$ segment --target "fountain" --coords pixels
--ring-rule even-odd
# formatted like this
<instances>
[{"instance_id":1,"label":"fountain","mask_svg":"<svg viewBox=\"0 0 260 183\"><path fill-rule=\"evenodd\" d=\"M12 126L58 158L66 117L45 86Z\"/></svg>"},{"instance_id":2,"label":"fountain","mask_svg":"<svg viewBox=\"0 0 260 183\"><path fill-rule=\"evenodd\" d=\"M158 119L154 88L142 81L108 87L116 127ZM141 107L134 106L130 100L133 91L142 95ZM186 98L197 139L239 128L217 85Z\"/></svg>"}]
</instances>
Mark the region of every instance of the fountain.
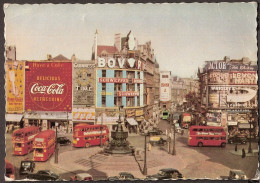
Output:
<instances>
[{"instance_id":1,"label":"fountain","mask_svg":"<svg viewBox=\"0 0 260 183\"><path fill-rule=\"evenodd\" d=\"M117 125L115 130L111 132L111 137L114 139L110 142L109 142L108 146L104 148L104 152L111 154L129 154L134 152L134 148L129 146L129 142L126 140L128 136L128 132L127 131L123 131L122 123L120 113L120 108L123 108L123 106L120 106L119 109L119 120L117 121Z\"/></svg>"}]
</instances>

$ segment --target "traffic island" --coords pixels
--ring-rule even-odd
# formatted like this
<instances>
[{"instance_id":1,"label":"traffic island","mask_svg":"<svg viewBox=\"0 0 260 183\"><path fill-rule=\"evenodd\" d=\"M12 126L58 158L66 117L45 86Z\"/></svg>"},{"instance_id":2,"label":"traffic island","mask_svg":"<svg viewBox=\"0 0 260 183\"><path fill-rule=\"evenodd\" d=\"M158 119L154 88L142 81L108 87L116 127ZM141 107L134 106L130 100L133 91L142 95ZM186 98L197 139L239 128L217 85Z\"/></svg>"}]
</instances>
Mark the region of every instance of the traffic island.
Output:
<instances>
[{"instance_id":1,"label":"traffic island","mask_svg":"<svg viewBox=\"0 0 260 183\"><path fill-rule=\"evenodd\" d=\"M246 149L245 152L245 157L251 157L258 156L258 151L259 153L258 149L254 149L253 148L252 153L248 153ZM242 150L236 150L238 151L232 150L228 152L230 152L230 153L235 155L242 156L243 153Z\"/></svg>"}]
</instances>

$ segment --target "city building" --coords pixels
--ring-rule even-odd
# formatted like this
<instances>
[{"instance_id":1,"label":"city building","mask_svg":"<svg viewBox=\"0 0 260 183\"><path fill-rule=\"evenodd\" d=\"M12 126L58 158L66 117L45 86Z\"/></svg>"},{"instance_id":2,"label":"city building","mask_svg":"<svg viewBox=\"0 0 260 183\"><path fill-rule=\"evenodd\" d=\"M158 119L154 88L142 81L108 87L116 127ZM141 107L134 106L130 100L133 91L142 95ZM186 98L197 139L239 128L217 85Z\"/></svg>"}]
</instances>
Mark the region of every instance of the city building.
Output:
<instances>
[{"instance_id":1,"label":"city building","mask_svg":"<svg viewBox=\"0 0 260 183\"><path fill-rule=\"evenodd\" d=\"M96 79L96 96L95 100L96 114L96 123L107 125L111 130L114 128L119 117L119 109L122 105L124 109L120 111L121 118L125 123L124 127L129 127L129 130L137 131L137 121L141 121L145 118L143 117L144 99L144 63L136 53L135 40L131 32L128 34L127 38L122 38L120 43L120 34L115 35L115 46L102 46L97 44L97 38L98 34L96 31L92 57L96 63L95 77Z\"/></svg>"},{"instance_id":2,"label":"city building","mask_svg":"<svg viewBox=\"0 0 260 183\"><path fill-rule=\"evenodd\" d=\"M95 124L95 98L96 94L95 89L95 61L93 60L79 60L74 57L76 56L73 56L72 63L72 83L73 87L72 92L72 122L74 127L77 123L82 123Z\"/></svg>"},{"instance_id":3,"label":"city building","mask_svg":"<svg viewBox=\"0 0 260 183\"><path fill-rule=\"evenodd\" d=\"M72 61L61 55L53 58L48 54L47 60L31 61L25 61L25 72L24 101L24 127L32 125L40 126L42 130L55 128L55 125L59 126L60 131L64 131L72 132L72 127L71 123L72 115L71 113L72 109Z\"/></svg>"},{"instance_id":4,"label":"city building","mask_svg":"<svg viewBox=\"0 0 260 183\"><path fill-rule=\"evenodd\" d=\"M257 134L258 127L257 124L258 119L257 112L258 109L257 96L258 87L257 82L257 66L256 62L251 61L247 58L243 58L240 60L232 60L228 57L226 57L222 60L212 61L206 61L204 67L199 69L198 75L200 84L201 113L203 114L204 118L208 125L223 126L228 130L230 136L234 130L238 130L247 134L250 127L250 121L253 121L252 126Z\"/></svg>"},{"instance_id":5,"label":"city building","mask_svg":"<svg viewBox=\"0 0 260 183\"><path fill-rule=\"evenodd\" d=\"M16 59L16 46L6 46L5 49L5 53L6 61L15 61Z\"/></svg>"}]
</instances>

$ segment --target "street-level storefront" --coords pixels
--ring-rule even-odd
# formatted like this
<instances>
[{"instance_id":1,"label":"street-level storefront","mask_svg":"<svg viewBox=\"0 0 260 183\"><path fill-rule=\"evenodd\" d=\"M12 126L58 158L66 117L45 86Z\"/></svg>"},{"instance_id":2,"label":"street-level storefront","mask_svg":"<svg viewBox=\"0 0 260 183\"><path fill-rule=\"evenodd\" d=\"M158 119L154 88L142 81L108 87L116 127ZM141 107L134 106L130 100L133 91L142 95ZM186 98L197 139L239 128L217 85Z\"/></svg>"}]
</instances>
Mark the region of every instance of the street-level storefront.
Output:
<instances>
[{"instance_id":1,"label":"street-level storefront","mask_svg":"<svg viewBox=\"0 0 260 183\"><path fill-rule=\"evenodd\" d=\"M38 112L25 112L24 117L24 127L33 126L38 126L43 130L51 129L55 129L55 123L58 123L58 131L63 132L67 132L67 129L69 133L72 132L72 115L71 113L63 112L57 112L49 111L45 112L41 111L36 111Z\"/></svg>"},{"instance_id":2,"label":"street-level storefront","mask_svg":"<svg viewBox=\"0 0 260 183\"><path fill-rule=\"evenodd\" d=\"M5 114L6 126L6 133L12 132L12 131L16 129L24 127L23 126L23 114Z\"/></svg>"}]
</instances>

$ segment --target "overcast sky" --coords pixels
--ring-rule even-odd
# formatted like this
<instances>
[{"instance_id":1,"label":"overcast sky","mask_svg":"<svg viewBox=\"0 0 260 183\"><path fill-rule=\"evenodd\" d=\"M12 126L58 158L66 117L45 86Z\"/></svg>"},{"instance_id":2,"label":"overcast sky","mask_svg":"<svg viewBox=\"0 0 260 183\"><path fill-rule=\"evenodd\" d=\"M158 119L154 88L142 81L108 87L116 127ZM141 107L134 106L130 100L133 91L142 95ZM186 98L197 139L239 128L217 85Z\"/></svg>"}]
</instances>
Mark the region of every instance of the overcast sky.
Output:
<instances>
[{"instance_id":1,"label":"overcast sky","mask_svg":"<svg viewBox=\"0 0 260 183\"><path fill-rule=\"evenodd\" d=\"M239 59L246 57L253 61L257 61L256 19L257 13L257 3L195 3L189 4L184 3L180 4L115 4L95 5L91 4L81 5L73 5L69 4L55 5L50 4L42 5L5 5L4 9L5 15L5 25L6 45L16 45L17 53L17 60L45 60L48 53L54 57L61 53L69 59L75 53L77 58L89 60L91 56L95 30L99 31L98 40L98 45L114 45L114 34L121 33L124 37L131 30L133 34L141 45L151 40L156 56L157 60L160 65L160 70L171 70L172 74L182 77L190 77L196 74L198 67L204 64L205 60L222 60L224 56L228 56L232 59Z\"/></svg>"}]
</instances>

